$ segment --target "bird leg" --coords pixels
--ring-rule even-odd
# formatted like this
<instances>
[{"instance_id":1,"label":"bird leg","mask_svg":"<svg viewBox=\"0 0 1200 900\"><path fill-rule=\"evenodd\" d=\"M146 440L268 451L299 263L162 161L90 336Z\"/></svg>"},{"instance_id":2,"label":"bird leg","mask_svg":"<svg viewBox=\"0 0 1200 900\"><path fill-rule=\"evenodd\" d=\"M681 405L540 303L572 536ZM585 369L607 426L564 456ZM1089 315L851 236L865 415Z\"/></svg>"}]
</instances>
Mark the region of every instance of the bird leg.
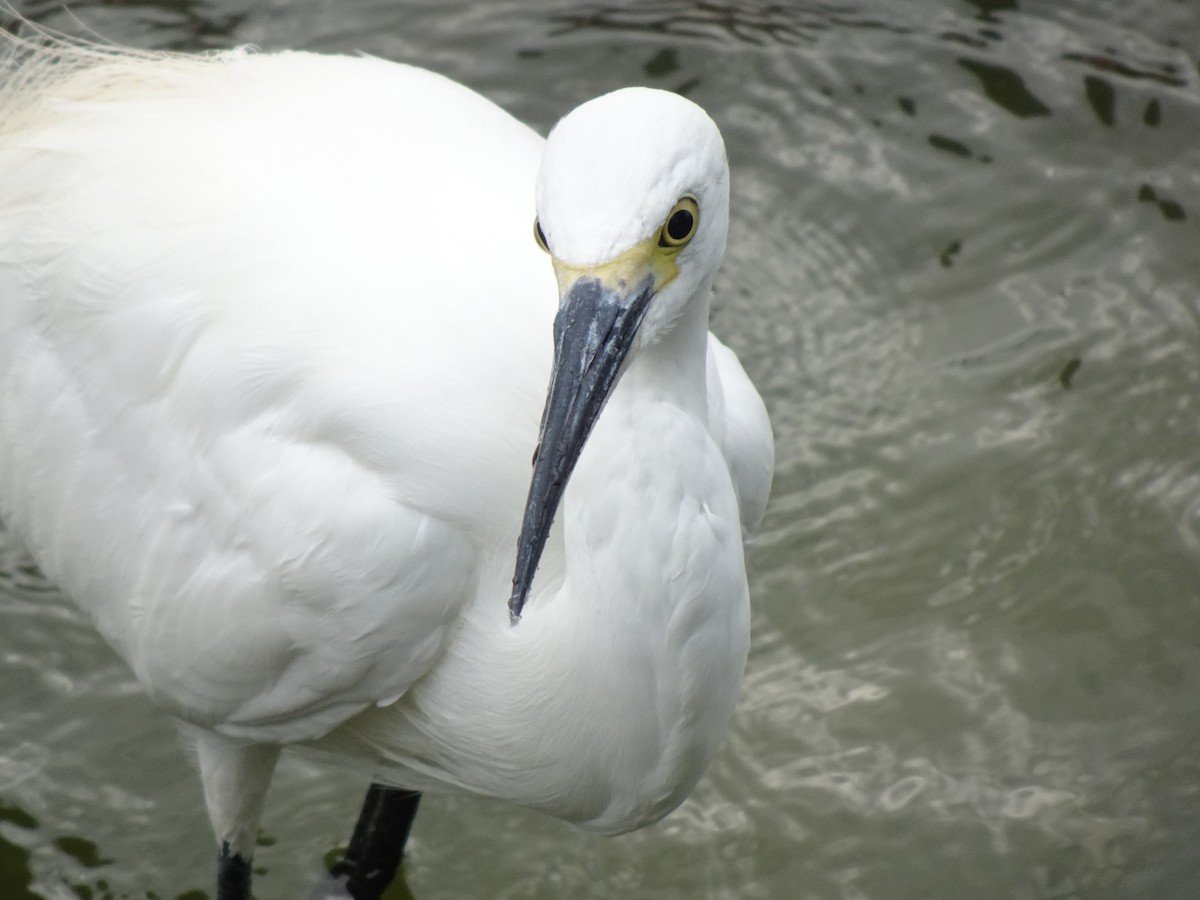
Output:
<instances>
[{"instance_id":1,"label":"bird leg","mask_svg":"<svg viewBox=\"0 0 1200 900\"><path fill-rule=\"evenodd\" d=\"M250 900L251 869L249 861L240 854L232 851L228 842L223 842L221 848L218 861L217 900Z\"/></svg>"},{"instance_id":2,"label":"bird leg","mask_svg":"<svg viewBox=\"0 0 1200 900\"><path fill-rule=\"evenodd\" d=\"M212 732L196 731L200 770L209 814L219 845L217 900L250 900L251 864L259 822L269 785L280 751L279 746L244 743Z\"/></svg>"},{"instance_id":3,"label":"bird leg","mask_svg":"<svg viewBox=\"0 0 1200 900\"><path fill-rule=\"evenodd\" d=\"M397 873L418 807L421 796L419 792L373 784L368 791L348 848L343 858L334 865L312 896L312 900L347 896L356 900L379 900Z\"/></svg>"}]
</instances>

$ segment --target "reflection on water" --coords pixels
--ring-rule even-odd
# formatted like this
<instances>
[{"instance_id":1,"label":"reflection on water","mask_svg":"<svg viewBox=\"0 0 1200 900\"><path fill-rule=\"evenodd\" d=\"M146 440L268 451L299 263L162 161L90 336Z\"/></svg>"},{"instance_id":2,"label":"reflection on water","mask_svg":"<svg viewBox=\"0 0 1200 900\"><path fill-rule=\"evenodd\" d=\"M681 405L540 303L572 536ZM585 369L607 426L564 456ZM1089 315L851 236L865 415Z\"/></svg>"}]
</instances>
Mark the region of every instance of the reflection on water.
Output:
<instances>
[{"instance_id":1,"label":"reflection on water","mask_svg":"<svg viewBox=\"0 0 1200 900\"><path fill-rule=\"evenodd\" d=\"M734 41L757 46L774 44L800 45L811 41L824 32L842 28L881 29L903 34L911 30L907 26L886 21L881 10L866 11L851 5L839 7L826 4L768 4L652 2L639 4L578 4L548 16L553 26L547 36L555 37L586 30L625 32L690 39L708 39L724 44Z\"/></svg>"},{"instance_id":2,"label":"reflection on water","mask_svg":"<svg viewBox=\"0 0 1200 900\"><path fill-rule=\"evenodd\" d=\"M67 3L56 0L38 0L38 2L14 3L24 17L32 21L55 25L60 31L97 40L113 42L124 37L140 46L184 50L224 48L238 43L237 32L248 17L248 4L214 2L210 0L83 0Z\"/></svg>"},{"instance_id":3,"label":"reflection on water","mask_svg":"<svg viewBox=\"0 0 1200 900\"><path fill-rule=\"evenodd\" d=\"M1197 467L1200 307L1194 262L1200 175L1196 60L1200 29L1189 3L1001 0L828 3L440 3L198 2L74 3L78 22L49 2L21 7L47 24L146 46L207 47L242 42L370 52L430 66L474 85L541 129L585 97L631 82L681 90L707 107L725 131L734 171L734 224L714 308L714 329L739 351L767 398L778 438L778 476L767 523L753 550L754 646L734 730L695 797L658 827L608 842L499 804L431 797L415 829L407 877L416 897L997 897L1193 897L1200 822L1200 471ZM174 736L87 625L0 536L0 895L37 896L173 896L208 884L211 850L198 787ZM362 784L294 760L284 767L268 805L261 894L296 897L315 881L323 855L346 838Z\"/></svg>"}]
</instances>

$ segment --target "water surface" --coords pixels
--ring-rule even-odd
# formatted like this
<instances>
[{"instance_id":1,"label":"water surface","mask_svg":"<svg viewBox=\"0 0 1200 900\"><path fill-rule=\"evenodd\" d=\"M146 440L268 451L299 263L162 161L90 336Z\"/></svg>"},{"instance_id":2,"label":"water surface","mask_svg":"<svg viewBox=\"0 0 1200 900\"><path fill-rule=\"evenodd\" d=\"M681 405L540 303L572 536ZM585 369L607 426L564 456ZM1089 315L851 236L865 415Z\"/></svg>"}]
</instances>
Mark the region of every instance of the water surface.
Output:
<instances>
[{"instance_id":1,"label":"water surface","mask_svg":"<svg viewBox=\"0 0 1200 900\"><path fill-rule=\"evenodd\" d=\"M779 466L769 515L751 556L755 640L736 722L717 760L692 799L658 826L612 841L494 802L429 797L416 826L406 879L414 897L871 898L1190 898L1200 880L1200 417L1200 297L1195 266L1200 208L1200 17L1190 3L1149 0L799 3L283 2L192 2L25 4L20 10L50 26L144 47L209 48L240 44L365 52L427 66L468 83L543 131L580 100L634 82L681 91L708 108L725 133L734 172L731 246L718 285L712 328L739 352L771 408ZM6 898L198 897L209 890L213 850L196 777L173 731L90 627L0 532L0 894ZM265 817L258 895L301 897L352 824L362 782L294 760L277 777Z\"/></svg>"}]
</instances>

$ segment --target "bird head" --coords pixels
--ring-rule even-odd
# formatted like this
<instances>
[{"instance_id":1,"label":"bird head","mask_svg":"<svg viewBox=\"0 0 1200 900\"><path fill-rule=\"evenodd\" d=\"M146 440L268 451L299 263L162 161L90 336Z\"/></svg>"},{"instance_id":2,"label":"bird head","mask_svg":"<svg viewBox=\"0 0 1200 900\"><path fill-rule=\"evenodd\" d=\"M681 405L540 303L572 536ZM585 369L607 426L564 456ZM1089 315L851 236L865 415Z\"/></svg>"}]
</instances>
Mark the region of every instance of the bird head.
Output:
<instances>
[{"instance_id":1,"label":"bird head","mask_svg":"<svg viewBox=\"0 0 1200 900\"><path fill-rule=\"evenodd\" d=\"M550 134L537 180L535 237L551 257L560 287L560 307L568 305L572 287L591 278L618 293L636 290L648 279L653 295L635 339L637 347L655 341L713 276L723 256L728 224L728 169L722 135L701 107L673 93L645 88L626 88L585 103L561 120Z\"/></svg>"},{"instance_id":2,"label":"bird head","mask_svg":"<svg viewBox=\"0 0 1200 900\"><path fill-rule=\"evenodd\" d=\"M628 361L668 333L690 304L704 301L724 251L728 224L728 168L720 130L699 106L675 94L644 88L626 88L587 102L562 119L549 135L537 181L534 237L550 257L559 285L559 310L554 323L554 364L523 523L509 609L513 623L518 622L563 490L595 422Z\"/></svg>"}]
</instances>

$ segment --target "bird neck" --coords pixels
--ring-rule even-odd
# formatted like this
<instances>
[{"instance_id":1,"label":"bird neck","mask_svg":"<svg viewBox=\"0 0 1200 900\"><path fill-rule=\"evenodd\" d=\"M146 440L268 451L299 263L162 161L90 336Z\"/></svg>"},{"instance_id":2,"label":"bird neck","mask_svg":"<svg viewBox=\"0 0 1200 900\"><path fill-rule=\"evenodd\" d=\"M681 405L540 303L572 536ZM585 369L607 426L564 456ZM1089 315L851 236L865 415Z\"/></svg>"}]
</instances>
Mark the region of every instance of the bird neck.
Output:
<instances>
[{"instance_id":1,"label":"bird neck","mask_svg":"<svg viewBox=\"0 0 1200 900\"><path fill-rule=\"evenodd\" d=\"M653 342L642 347L631 359L608 404L617 408L664 402L687 413L703 423L707 422L707 372L708 328L711 288L711 281L706 281L667 330ZM607 408L600 418L597 428L609 413Z\"/></svg>"},{"instance_id":2,"label":"bird neck","mask_svg":"<svg viewBox=\"0 0 1200 900\"><path fill-rule=\"evenodd\" d=\"M676 321L654 343L641 347L631 358L594 427L565 492L560 513L565 554L567 592L579 596L605 596L605 604L639 604L651 585L627 585L621 588L594 577L598 571L625 571L627 562L680 540L678 504L698 490L721 489L708 484L707 465L716 451L708 432L707 359L709 292L706 284L703 294L687 304ZM656 571L653 566L648 570L633 569L649 576ZM613 556L602 566L598 560L605 554Z\"/></svg>"}]
</instances>

